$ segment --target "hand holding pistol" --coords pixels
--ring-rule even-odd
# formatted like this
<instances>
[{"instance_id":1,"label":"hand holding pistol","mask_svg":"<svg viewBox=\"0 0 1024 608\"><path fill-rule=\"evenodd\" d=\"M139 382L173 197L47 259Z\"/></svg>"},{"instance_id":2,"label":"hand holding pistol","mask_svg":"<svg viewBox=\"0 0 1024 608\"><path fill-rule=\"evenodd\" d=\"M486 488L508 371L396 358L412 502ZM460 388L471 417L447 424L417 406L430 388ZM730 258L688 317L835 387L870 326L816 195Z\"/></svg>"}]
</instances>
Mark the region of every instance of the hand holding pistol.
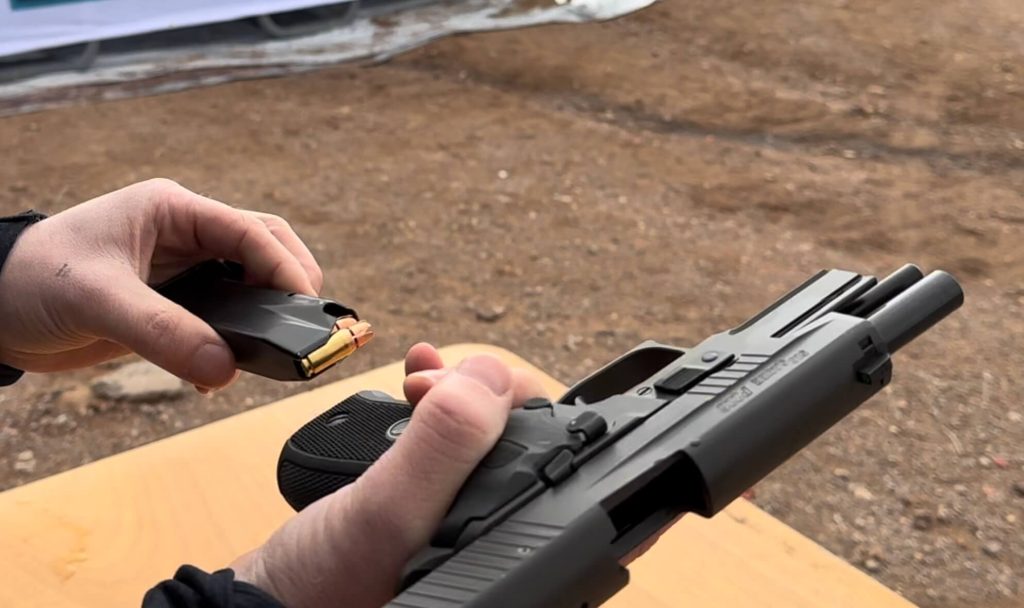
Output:
<instances>
[{"instance_id":1,"label":"hand holding pistol","mask_svg":"<svg viewBox=\"0 0 1024 608\"><path fill-rule=\"evenodd\" d=\"M964 295L955 278L939 270L925 277L918 267L909 264L882 280L842 270L822 271L742 325L711 336L692 349L646 341L581 381L555 402L537 398L512 412L503 436L463 486L429 544L408 565L400 588L389 606L407 608L502 607L595 608L629 581L620 560L680 514L692 512L709 518L888 384L892 375L891 355L959 307ZM286 443L278 460L278 486L286 500L297 510L354 481L398 440L413 414L409 406L382 393L367 391L349 397L302 427Z\"/></svg>"}]
</instances>

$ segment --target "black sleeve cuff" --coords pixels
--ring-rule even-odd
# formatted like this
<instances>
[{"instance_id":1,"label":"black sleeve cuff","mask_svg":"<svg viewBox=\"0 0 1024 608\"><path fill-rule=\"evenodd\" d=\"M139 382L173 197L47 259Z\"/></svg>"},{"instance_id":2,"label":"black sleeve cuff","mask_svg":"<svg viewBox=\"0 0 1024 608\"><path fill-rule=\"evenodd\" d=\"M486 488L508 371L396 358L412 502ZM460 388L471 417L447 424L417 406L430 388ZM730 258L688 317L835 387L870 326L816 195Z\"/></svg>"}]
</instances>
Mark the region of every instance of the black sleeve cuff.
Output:
<instances>
[{"instance_id":1,"label":"black sleeve cuff","mask_svg":"<svg viewBox=\"0 0 1024 608\"><path fill-rule=\"evenodd\" d=\"M0 364L0 387L12 385L22 377L24 372L6 365Z\"/></svg>"},{"instance_id":2,"label":"black sleeve cuff","mask_svg":"<svg viewBox=\"0 0 1024 608\"><path fill-rule=\"evenodd\" d=\"M234 580L234 572L229 569L223 569L210 574L192 566L184 565L177 570L173 579L164 581L148 591L143 600L142 608L285 608L282 604L265 592L250 584Z\"/></svg>"},{"instance_id":3,"label":"black sleeve cuff","mask_svg":"<svg viewBox=\"0 0 1024 608\"><path fill-rule=\"evenodd\" d=\"M17 215L0 218L0 273L19 235L29 226L47 217L44 215L31 210ZM0 386L9 386L21 378L24 372L0 363Z\"/></svg>"}]
</instances>

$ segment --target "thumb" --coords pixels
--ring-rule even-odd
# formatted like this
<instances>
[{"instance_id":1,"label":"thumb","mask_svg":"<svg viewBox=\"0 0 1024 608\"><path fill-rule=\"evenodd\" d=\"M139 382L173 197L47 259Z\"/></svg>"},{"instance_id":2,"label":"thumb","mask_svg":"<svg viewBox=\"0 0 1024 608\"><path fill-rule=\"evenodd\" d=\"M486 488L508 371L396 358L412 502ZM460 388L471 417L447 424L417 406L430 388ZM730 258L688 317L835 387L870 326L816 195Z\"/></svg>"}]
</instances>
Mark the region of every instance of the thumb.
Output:
<instances>
[{"instance_id":1,"label":"thumb","mask_svg":"<svg viewBox=\"0 0 1024 608\"><path fill-rule=\"evenodd\" d=\"M452 373L445 374L419 401L414 410L409 427L391 449L363 475L352 490L359 493L354 502L374 509L377 519L390 529L393 538L398 530L402 544L410 554L427 542L466 479L497 441L503 430L513 403L512 374L507 366L493 356L479 355L464 360Z\"/></svg>"},{"instance_id":2,"label":"thumb","mask_svg":"<svg viewBox=\"0 0 1024 608\"><path fill-rule=\"evenodd\" d=\"M382 605L394 594L402 569L413 555L428 542L465 480L501 436L512 404L511 372L503 363L491 356L481 355L468 358L431 388L415 407L409 426L392 447L352 485L322 502L325 512L331 512L328 537L347 541L347 550L324 563L343 563L354 554L359 557L357 563L348 562L350 571L346 600L335 605Z\"/></svg>"},{"instance_id":3,"label":"thumb","mask_svg":"<svg viewBox=\"0 0 1024 608\"><path fill-rule=\"evenodd\" d=\"M96 305L90 307L90 329L100 337L120 344L182 379L197 386L212 388L220 387L231 381L235 372L235 360L227 344L210 326L177 304L165 298L137 278L115 282L117 289L105 290Z\"/></svg>"},{"instance_id":4,"label":"thumb","mask_svg":"<svg viewBox=\"0 0 1024 608\"><path fill-rule=\"evenodd\" d=\"M426 544L467 477L500 437L512 405L512 377L509 369L496 358L483 355L469 358L431 387L415 407L409 427L389 450L353 484L310 505L282 527L262 547L238 560L233 566L241 579L261 587L292 608L328 606L381 606L394 595L402 569L415 552Z\"/></svg>"}]
</instances>

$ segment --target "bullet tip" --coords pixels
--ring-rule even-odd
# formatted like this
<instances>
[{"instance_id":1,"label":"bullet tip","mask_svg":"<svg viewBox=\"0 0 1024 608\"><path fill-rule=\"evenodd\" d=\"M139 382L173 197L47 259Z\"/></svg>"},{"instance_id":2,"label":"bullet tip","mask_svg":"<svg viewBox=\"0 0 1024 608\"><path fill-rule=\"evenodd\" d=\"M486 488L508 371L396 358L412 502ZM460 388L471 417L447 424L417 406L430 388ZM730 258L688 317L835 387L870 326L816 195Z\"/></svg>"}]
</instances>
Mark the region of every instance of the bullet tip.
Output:
<instances>
[{"instance_id":1,"label":"bullet tip","mask_svg":"<svg viewBox=\"0 0 1024 608\"><path fill-rule=\"evenodd\" d=\"M361 347L373 339L374 335L375 335L372 326L367 322L361 321L354 324L347 329L353 334L357 347Z\"/></svg>"}]
</instances>

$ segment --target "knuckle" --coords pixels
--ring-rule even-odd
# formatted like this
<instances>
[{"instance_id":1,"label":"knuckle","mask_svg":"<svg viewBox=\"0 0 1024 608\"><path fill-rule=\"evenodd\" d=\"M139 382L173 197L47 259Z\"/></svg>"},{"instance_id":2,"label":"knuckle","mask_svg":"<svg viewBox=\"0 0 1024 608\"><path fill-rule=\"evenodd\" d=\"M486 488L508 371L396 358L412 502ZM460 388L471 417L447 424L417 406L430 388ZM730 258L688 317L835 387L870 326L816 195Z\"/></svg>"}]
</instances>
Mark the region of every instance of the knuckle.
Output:
<instances>
[{"instance_id":1,"label":"knuckle","mask_svg":"<svg viewBox=\"0 0 1024 608\"><path fill-rule=\"evenodd\" d=\"M168 354L183 357L187 355L186 350L178 341L180 337L180 325L179 320L172 310L165 308L159 308L155 310L138 311L146 317L140 320L136 326L141 329L140 342L155 346L159 345L161 350Z\"/></svg>"},{"instance_id":2,"label":"knuckle","mask_svg":"<svg viewBox=\"0 0 1024 608\"><path fill-rule=\"evenodd\" d=\"M270 214L263 214L261 219L271 231L277 231L290 230L291 228L290 224L281 216Z\"/></svg>"},{"instance_id":3,"label":"knuckle","mask_svg":"<svg viewBox=\"0 0 1024 608\"><path fill-rule=\"evenodd\" d=\"M166 189L181 188L181 186L173 179L162 177L155 177L144 180L141 184L151 188L162 188Z\"/></svg>"},{"instance_id":4,"label":"knuckle","mask_svg":"<svg viewBox=\"0 0 1024 608\"><path fill-rule=\"evenodd\" d=\"M266 230L265 225L257 219L243 212L239 211L234 215L234 221L238 223L231 231L238 235L234 249L241 251L245 250L252 246L253 239L257 238L260 230Z\"/></svg>"},{"instance_id":5,"label":"knuckle","mask_svg":"<svg viewBox=\"0 0 1024 608\"><path fill-rule=\"evenodd\" d=\"M152 334L154 338L162 339L166 339L173 336L176 332L177 323L173 312L167 309L158 309L149 316L145 323L148 332Z\"/></svg>"},{"instance_id":6,"label":"knuckle","mask_svg":"<svg viewBox=\"0 0 1024 608\"><path fill-rule=\"evenodd\" d=\"M138 184L139 188L145 190L151 197L155 198L172 197L185 191L185 188L173 180L166 178L152 178Z\"/></svg>"},{"instance_id":7,"label":"knuckle","mask_svg":"<svg viewBox=\"0 0 1024 608\"><path fill-rule=\"evenodd\" d=\"M315 266L310 270L311 274L311 277L314 283L314 287L316 287L318 291L323 286L324 280L324 274L321 268Z\"/></svg>"},{"instance_id":8,"label":"knuckle","mask_svg":"<svg viewBox=\"0 0 1024 608\"><path fill-rule=\"evenodd\" d=\"M272 228L272 225L266 221L256 216L252 215L246 214L246 220L253 228L262 232L271 232Z\"/></svg>"},{"instance_id":9,"label":"knuckle","mask_svg":"<svg viewBox=\"0 0 1024 608\"><path fill-rule=\"evenodd\" d=\"M245 228L248 232L259 233L269 232L270 229L268 225L258 217L250 213L239 211L240 216Z\"/></svg>"},{"instance_id":10,"label":"knuckle","mask_svg":"<svg viewBox=\"0 0 1024 608\"><path fill-rule=\"evenodd\" d=\"M224 227L242 235L242 238L246 238L251 229L256 225L251 221L251 217L244 212L234 208L229 207L224 217Z\"/></svg>"},{"instance_id":11,"label":"knuckle","mask_svg":"<svg viewBox=\"0 0 1024 608\"><path fill-rule=\"evenodd\" d=\"M435 387L434 393L421 401L414 411L413 424L418 423L436 449L444 453L447 457L471 463L480 458L495 438L480 409L470 406L452 392L445 391L440 387Z\"/></svg>"},{"instance_id":12,"label":"knuckle","mask_svg":"<svg viewBox=\"0 0 1024 608\"><path fill-rule=\"evenodd\" d=\"M167 178L152 178L136 185L140 193L139 202L159 208L179 209L190 204L190 197L185 196L189 191L174 181Z\"/></svg>"},{"instance_id":13,"label":"knuckle","mask_svg":"<svg viewBox=\"0 0 1024 608\"><path fill-rule=\"evenodd\" d=\"M248 231L255 246L260 248L260 250L266 252L273 251L273 246L278 242L271 227L257 218L248 217Z\"/></svg>"}]
</instances>

